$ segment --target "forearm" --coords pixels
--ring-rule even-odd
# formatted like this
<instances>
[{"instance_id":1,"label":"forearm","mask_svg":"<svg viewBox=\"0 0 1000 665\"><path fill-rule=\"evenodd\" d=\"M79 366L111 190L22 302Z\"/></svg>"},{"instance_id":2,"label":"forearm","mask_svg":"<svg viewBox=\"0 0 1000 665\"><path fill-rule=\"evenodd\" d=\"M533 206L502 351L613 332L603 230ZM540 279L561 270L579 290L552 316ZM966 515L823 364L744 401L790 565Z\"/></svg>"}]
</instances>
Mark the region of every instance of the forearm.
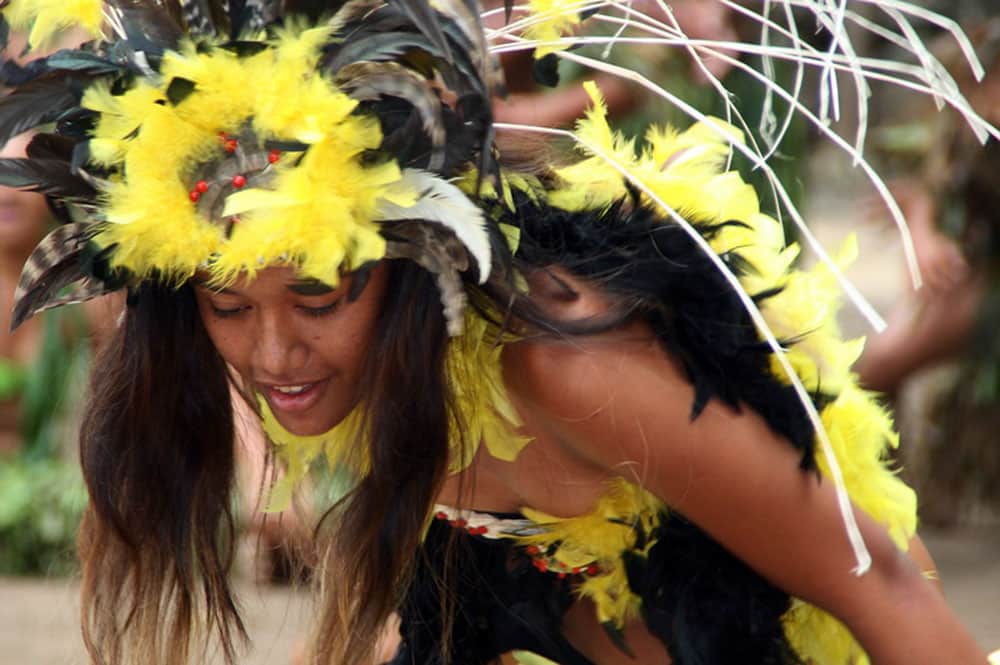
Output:
<instances>
[{"instance_id":1,"label":"forearm","mask_svg":"<svg viewBox=\"0 0 1000 665\"><path fill-rule=\"evenodd\" d=\"M907 557L900 556L899 561L888 570L884 567L874 569L867 574L874 577L864 582L879 587L875 593L865 594L872 602L854 605L842 618L865 649L874 665L933 665L943 663L954 665L983 665L986 661L986 655L946 604L943 595Z\"/></svg>"},{"instance_id":2,"label":"forearm","mask_svg":"<svg viewBox=\"0 0 1000 665\"><path fill-rule=\"evenodd\" d=\"M922 576L926 579L930 581L934 589L939 593L943 593L943 589L936 564L920 537L916 535L910 540L908 554L910 558L918 568Z\"/></svg>"}]
</instances>

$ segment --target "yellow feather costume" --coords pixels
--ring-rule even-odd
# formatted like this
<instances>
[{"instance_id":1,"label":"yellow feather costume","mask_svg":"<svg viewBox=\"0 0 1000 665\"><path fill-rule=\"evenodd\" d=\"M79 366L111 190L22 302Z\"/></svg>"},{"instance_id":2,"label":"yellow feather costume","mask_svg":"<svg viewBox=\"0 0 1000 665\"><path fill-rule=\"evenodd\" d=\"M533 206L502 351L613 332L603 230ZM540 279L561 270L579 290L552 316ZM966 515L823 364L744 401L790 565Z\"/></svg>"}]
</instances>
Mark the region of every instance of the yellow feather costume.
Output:
<instances>
[{"instance_id":1,"label":"yellow feather costume","mask_svg":"<svg viewBox=\"0 0 1000 665\"><path fill-rule=\"evenodd\" d=\"M887 448L898 445L889 414L875 402L873 395L860 389L847 369L861 351L863 340L841 341L835 319L840 294L825 266L806 271L791 268L799 249L785 245L779 222L761 213L755 192L736 173L722 171L729 152L728 141L740 138L738 130L715 119L682 132L653 128L647 135L647 148L636 158L632 144L610 130L596 87L587 86L595 106L577 128L582 140L626 167L673 209L710 223L736 219L744 224L724 226L711 242L716 253L737 249L752 267L741 280L749 293L782 288L761 307L765 318L779 337L798 341L786 351L794 369L809 389L836 395L820 413L854 504L886 527L897 546L905 551L916 528L916 497L898 478L885 459ZM524 506L522 514L540 528L536 534L513 536L521 546L540 552L535 563L557 575L589 570L576 585L576 593L595 602L598 621L620 628L639 614L641 601L629 588L622 553L646 554L656 541L650 538L639 544L637 533L652 534L667 506L636 484L616 479L590 514L561 519ZM485 321L469 316L465 334L453 340L446 370L458 392L460 414L472 442L483 442L491 454L509 461L529 441L516 434L519 421L505 394L499 369L500 345L492 344ZM830 615L798 599L782 619L789 642L810 665L860 665L869 661L846 628ZM324 451L334 464L353 458L355 471L364 473L364 460L358 468L356 442L360 434L353 416L324 437L295 437L283 431L264 409L266 426L289 470L289 479L274 489L272 507L280 508L287 499L292 482L304 473L306 462ZM607 206L627 195L623 178L603 157L594 156L555 172L561 185L548 193L549 204L568 209L585 210ZM476 449L464 450L453 436L452 473L465 469ZM533 196L540 196L537 180L520 178L513 181ZM848 263L857 251L851 239L839 259ZM509 202L509 194L488 190L484 195ZM816 457L821 474L830 475L824 458ZM776 378L788 380L776 362L771 367ZM506 190L512 181L504 177L502 184Z\"/></svg>"},{"instance_id":2,"label":"yellow feather costume","mask_svg":"<svg viewBox=\"0 0 1000 665\"><path fill-rule=\"evenodd\" d=\"M564 185L549 196L549 202L559 207L582 210L609 204L627 195L621 173L608 164L607 156L623 166L676 212L711 223L737 219L743 224L724 226L711 243L717 254L736 249L753 267L741 280L748 293L757 293L781 286L782 291L764 301L761 312L778 337L797 341L785 352L806 388L839 395L821 411L822 422L833 445L853 503L887 528L899 549L906 550L916 529L916 497L912 490L902 483L889 467L885 450L898 444L889 414L875 402L874 396L859 389L849 367L862 351L864 339L842 342L835 320L840 294L827 268L820 266L808 272L790 268L799 251L794 245L785 246L779 222L761 213L755 191L734 172L721 171L729 152L728 141L739 140L740 131L714 118L680 133L653 128L647 135L647 148L636 158L631 144L609 129L604 105L593 83L586 86L595 104L576 130L584 145L595 147L601 154L557 171ZM609 542L611 549L622 545L620 524L654 520L662 505L638 488L626 492L617 482L591 515L565 520L524 511L548 530L545 535L530 537L531 543L545 547L558 544L556 559L564 555L567 566L581 565L580 552L593 543ZM862 664L868 660L845 627L826 613L801 601L795 601L784 622L789 641L806 662L817 665ZM623 625L637 608L637 599L623 600L619 593L628 587L620 564L607 564L608 551L587 553L607 567L605 576L586 580L577 591L597 603L599 618ZM841 262L850 262L856 251L852 239L842 253ZM818 455L816 461L823 475L830 475L825 459ZM788 381L777 361L771 369L780 380ZM611 513L616 519L601 519Z\"/></svg>"},{"instance_id":3,"label":"yellow feather costume","mask_svg":"<svg viewBox=\"0 0 1000 665\"><path fill-rule=\"evenodd\" d=\"M359 103L316 69L325 49L345 39L335 22L306 27L287 21L243 56L223 48L221 37L166 46L152 76L149 63L131 62L127 78L108 77L86 87L81 106L100 115L95 129L87 135L88 164L107 168L109 177L86 182L99 190L99 200L88 202L99 227L91 239L108 254L109 268L126 270L137 282L154 277L178 285L199 272L220 286L269 265L294 265L302 276L335 285L341 272L387 256L387 243L376 223L382 203L408 208L419 198L394 159L364 159L384 142L378 117L358 113ZM765 320L781 339L794 342L783 354L806 389L832 396L819 414L855 504L887 527L895 543L904 550L915 529L915 498L885 464L885 449L897 444L888 415L858 386L847 368L860 352L863 340L841 341L834 319L839 295L829 271L792 269L798 249L784 246L779 223L761 213L755 192L736 174L725 170L731 143L742 141L739 130L712 118L685 131L650 129L642 152L611 129L596 88L587 86L595 105L576 132L588 156L574 165L553 170L553 183L509 172L493 183L470 171L465 180L475 207L487 201L514 209L514 190L566 211L599 211L625 198L629 191L617 165L676 213L712 224L737 219L710 239L719 255L736 249L752 268L740 278L747 293L776 292L760 306ZM514 537L518 546L544 552L543 566L557 574L588 568L575 591L595 602L600 622L620 626L639 612L640 600L629 588L622 554L646 555L657 542L638 536L654 532L667 507L637 484L614 480L591 513L565 520L524 507L523 512L539 530ZM466 468L480 443L495 457L512 461L527 442L505 390L500 369L501 341L483 320L469 315L462 336L451 340L445 367L459 406L452 416L452 473ZM299 438L284 431L262 402L264 426L288 472L271 493L270 508L282 508L314 459L323 455L359 476L369 471L363 404L328 434ZM827 665L865 662L865 656L844 627L815 608L797 601L783 618L787 638L806 662ZM30 30L30 42L41 45L67 26L80 25L94 37L102 32L101 0L14 0L2 12L13 28ZM531 20L525 36L543 43L539 58L563 48L557 42L576 28L582 4L563 0L530 0ZM409 82L426 84L415 106L444 104L435 85L448 58L435 55L432 34L425 49L407 45ZM269 143L283 145L265 165L223 178L213 171L246 139L258 158ZM223 191L219 211L199 209L202 194ZM476 86L480 107L488 108L492 85ZM790 380L776 361L770 369L779 381ZM489 113L483 114L483 136L491 136ZM818 458L820 473L831 474L826 460ZM854 248L848 244L841 260L849 260ZM517 234L502 228L513 245ZM471 148L461 163L473 162Z\"/></svg>"}]
</instances>

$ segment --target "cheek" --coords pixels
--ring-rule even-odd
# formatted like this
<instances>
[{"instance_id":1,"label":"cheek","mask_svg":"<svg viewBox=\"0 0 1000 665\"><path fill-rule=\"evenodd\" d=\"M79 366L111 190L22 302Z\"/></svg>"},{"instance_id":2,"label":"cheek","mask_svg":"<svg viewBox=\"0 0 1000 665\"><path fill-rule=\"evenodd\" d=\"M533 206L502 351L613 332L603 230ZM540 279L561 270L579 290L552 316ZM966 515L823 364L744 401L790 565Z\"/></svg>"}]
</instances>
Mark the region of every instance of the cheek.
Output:
<instances>
[{"instance_id":1,"label":"cheek","mask_svg":"<svg viewBox=\"0 0 1000 665\"><path fill-rule=\"evenodd\" d=\"M204 327L216 350L226 363L233 367L243 374L248 366L251 348L249 342L253 337L233 322L222 320L212 314L209 307L199 300L198 305Z\"/></svg>"},{"instance_id":2,"label":"cheek","mask_svg":"<svg viewBox=\"0 0 1000 665\"><path fill-rule=\"evenodd\" d=\"M226 363L239 370L241 374L246 374L250 364L251 348L247 343L247 336L224 331L214 333L210 332L210 337L217 350Z\"/></svg>"},{"instance_id":3,"label":"cheek","mask_svg":"<svg viewBox=\"0 0 1000 665\"><path fill-rule=\"evenodd\" d=\"M353 380L361 379L368 353L376 332L373 318L367 316L368 312L347 310L346 314L333 324L321 330L314 329L308 336L312 354L321 357L327 366L335 368L343 375Z\"/></svg>"}]
</instances>

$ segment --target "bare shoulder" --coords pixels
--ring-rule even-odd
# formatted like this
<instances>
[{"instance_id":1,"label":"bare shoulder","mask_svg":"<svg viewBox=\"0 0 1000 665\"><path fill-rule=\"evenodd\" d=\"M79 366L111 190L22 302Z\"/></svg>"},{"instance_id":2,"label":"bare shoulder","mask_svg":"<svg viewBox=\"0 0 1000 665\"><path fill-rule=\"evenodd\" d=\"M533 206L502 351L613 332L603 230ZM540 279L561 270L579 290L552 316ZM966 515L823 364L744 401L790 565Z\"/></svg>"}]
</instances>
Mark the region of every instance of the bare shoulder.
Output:
<instances>
[{"instance_id":1,"label":"bare shoulder","mask_svg":"<svg viewBox=\"0 0 1000 665\"><path fill-rule=\"evenodd\" d=\"M653 390L660 394L677 390L683 394L690 390L682 368L667 352L647 324L636 318L629 318L612 328L596 334L569 336L545 335L528 338L506 346L502 358L505 384L529 425L534 424L551 432L567 422L585 427L587 422L599 422L602 411L615 409L617 403L630 401L629 393ZM558 269L531 276L532 295L550 316L558 320L599 320L603 317L616 318L614 299L597 287ZM594 461L603 456L587 449L592 445L603 447L601 437L573 437L563 442ZM679 409L672 413L661 413L662 418L678 418L677 426L686 425L687 410Z\"/></svg>"}]
</instances>

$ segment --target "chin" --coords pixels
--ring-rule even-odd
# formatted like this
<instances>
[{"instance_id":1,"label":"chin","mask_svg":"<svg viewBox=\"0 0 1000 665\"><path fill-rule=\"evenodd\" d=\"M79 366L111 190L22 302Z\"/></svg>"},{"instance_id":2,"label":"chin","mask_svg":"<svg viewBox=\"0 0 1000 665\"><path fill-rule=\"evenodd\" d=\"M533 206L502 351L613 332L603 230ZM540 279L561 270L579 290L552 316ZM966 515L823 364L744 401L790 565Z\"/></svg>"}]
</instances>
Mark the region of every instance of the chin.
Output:
<instances>
[{"instance_id":1,"label":"chin","mask_svg":"<svg viewBox=\"0 0 1000 665\"><path fill-rule=\"evenodd\" d=\"M334 428L343 419L324 419L305 417L297 417L277 412L273 413L279 424L290 433L296 436L306 437L322 435Z\"/></svg>"},{"instance_id":2,"label":"chin","mask_svg":"<svg viewBox=\"0 0 1000 665\"><path fill-rule=\"evenodd\" d=\"M306 437L322 435L330 431L347 417L351 410L340 404L336 406L331 406L320 403L315 405L307 411L298 413L281 410L273 404L269 405L275 418L282 427L293 435Z\"/></svg>"}]
</instances>

